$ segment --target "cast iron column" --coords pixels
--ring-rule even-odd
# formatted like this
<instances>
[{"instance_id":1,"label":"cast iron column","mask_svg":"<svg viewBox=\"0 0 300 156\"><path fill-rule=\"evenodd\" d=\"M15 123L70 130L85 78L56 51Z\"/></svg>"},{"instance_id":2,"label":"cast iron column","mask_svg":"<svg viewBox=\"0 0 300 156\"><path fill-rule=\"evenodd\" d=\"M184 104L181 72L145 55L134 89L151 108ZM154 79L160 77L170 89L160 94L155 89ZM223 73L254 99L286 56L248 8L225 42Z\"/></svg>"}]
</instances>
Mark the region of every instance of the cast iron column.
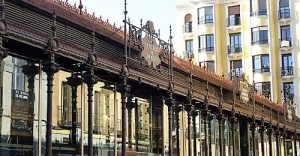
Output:
<instances>
[{"instance_id":1,"label":"cast iron column","mask_svg":"<svg viewBox=\"0 0 300 156\"><path fill-rule=\"evenodd\" d=\"M263 120L262 123L259 129L259 132L261 136L261 144L262 152L262 156L266 155L265 154L264 151L265 153L264 144L264 133L265 129L264 122Z\"/></svg>"},{"instance_id":2,"label":"cast iron column","mask_svg":"<svg viewBox=\"0 0 300 156\"><path fill-rule=\"evenodd\" d=\"M218 114L217 119L218 117L219 127L219 146L220 146L219 148L220 156L223 156L223 126L224 118L221 110Z\"/></svg>"},{"instance_id":3,"label":"cast iron column","mask_svg":"<svg viewBox=\"0 0 300 156\"><path fill-rule=\"evenodd\" d=\"M298 139L297 132L295 129L294 135L293 139L294 137L294 144L295 156L297 156L297 141Z\"/></svg>"},{"instance_id":4,"label":"cast iron column","mask_svg":"<svg viewBox=\"0 0 300 156\"><path fill-rule=\"evenodd\" d=\"M76 145L76 141L77 121L77 88L82 82L81 78L80 78L73 72L71 76L67 78L67 83L71 86L72 92L72 119L71 142L74 145Z\"/></svg>"},{"instance_id":5,"label":"cast iron column","mask_svg":"<svg viewBox=\"0 0 300 156\"><path fill-rule=\"evenodd\" d=\"M46 156L52 156L52 107L53 103L52 99L53 91L53 77L55 73L59 71L59 66L55 62L55 55L54 53L58 52L59 48L59 44L57 39L56 38L56 13L54 10L53 15L53 25L51 29L52 29L53 33L53 37L49 39L46 47L45 54L46 58L42 63L43 66L42 69L47 75L47 114L46 133Z\"/></svg>"},{"instance_id":6,"label":"cast iron column","mask_svg":"<svg viewBox=\"0 0 300 156\"><path fill-rule=\"evenodd\" d=\"M128 118L128 147L131 151L132 149L132 109L135 108L135 103L132 102L133 97L131 94L128 98L127 102Z\"/></svg>"},{"instance_id":7,"label":"cast iron column","mask_svg":"<svg viewBox=\"0 0 300 156\"><path fill-rule=\"evenodd\" d=\"M208 137L209 137L208 131L208 127L207 127L209 122L208 122L210 114L208 109L205 109L201 111L203 117L204 125L204 137L205 135L204 140L204 151L205 155L204 153L205 156L209 156L209 148L208 143L209 145L209 141Z\"/></svg>"},{"instance_id":8,"label":"cast iron column","mask_svg":"<svg viewBox=\"0 0 300 156\"><path fill-rule=\"evenodd\" d=\"M23 67L23 72L26 76L27 74L28 80L28 100L31 108L32 107L34 106L35 97L34 88L34 82L35 74L36 76L39 72L39 68L31 62L28 62L28 64L24 66Z\"/></svg>"},{"instance_id":9,"label":"cast iron column","mask_svg":"<svg viewBox=\"0 0 300 156\"><path fill-rule=\"evenodd\" d=\"M127 129L126 122L127 122L126 117L127 99L129 90L129 88L127 84L128 79L129 75L129 70L127 64L126 64L122 66L121 73L120 77L121 81L119 88L121 94L122 112L122 147L121 151L122 156L125 156L126 154L126 138L127 132L126 134Z\"/></svg>"},{"instance_id":10,"label":"cast iron column","mask_svg":"<svg viewBox=\"0 0 300 156\"><path fill-rule=\"evenodd\" d=\"M284 154L286 156L287 156L287 152L286 141L287 134L286 131L286 127L284 126L282 134L283 140Z\"/></svg>"},{"instance_id":11,"label":"cast iron column","mask_svg":"<svg viewBox=\"0 0 300 156\"><path fill-rule=\"evenodd\" d=\"M192 118L193 124L192 122L193 126L193 140L194 138L193 143L193 155L196 156L197 156L197 138L196 123L196 118L198 114L197 109L196 111L195 105L192 112Z\"/></svg>"},{"instance_id":12,"label":"cast iron column","mask_svg":"<svg viewBox=\"0 0 300 156\"><path fill-rule=\"evenodd\" d=\"M91 65L88 70L84 76L84 81L87 85L88 91L87 95L88 97L88 156L93 156L93 115L92 117L93 111L93 89L94 85L97 81L94 74L93 68Z\"/></svg>"},{"instance_id":13,"label":"cast iron column","mask_svg":"<svg viewBox=\"0 0 300 156\"><path fill-rule=\"evenodd\" d=\"M256 155L255 150L256 146L255 148L256 144L255 146L255 131L256 127L255 118L253 118L253 120L251 124L250 125L250 129L252 136L252 146L253 156L255 156Z\"/></svg>"},{"instance_id":14,"label":"cast iron column","mask_svg":"<svg viewBox=\"0 0 300 156\"><path fill-rule=\"evenodd\" d=\"M274 134L276 141L276 152L277 154L275 155L280 156L280 146L281 142L280 139L281 135L280 134L279 126L278 124Z\"/></svg>"},{"instance_id":15,"label":"cast iron column","mask_svg":"<svg viewBox=\"0 0 300 156\"><path fill-rule=\"evenodd\" d=\"M268 137L269 149L269 156L272 156L272 136L273 132L272 125L270 122L270 126L267 130Z\"/></svg>"},{"instance_id":16,"label":"cast iron column","mask_svg":"<svg viewBox=\"0 0 300 156\"><path fill-rule=\"evenodd\" d=\"M180 155L180 138L179 138L180 136L179 131L180 127L179 122L179 114L181 110L181 107L177 104L179 103L176 103L175 108L175 114L176 120L175 118L176 126L176 155L180 156L178 155Z\"/></svg>"},{"instance_id":17,"label":"cast iron column","mask_svg":"<svg viewBox=\"0 0 300 156\"><path fill-rule=\"evenodd\" d=\"M53 77L56 72L58 72L59 68L57 64L54 61L54 54L50 54L50 60L46 62L43 63L43 67L42 69L47 75L47 114L46 133L46 155L48 156L52 156L52 108L53 100L52 102L53 86Z\"/></svg>"},{"instance_id":18,"label":"cast iron column","mask_svg":"<svg viewBox=\"0 0 300 156\"><path fill-rule=\"evenodd\" d=\"M188 126L187 124L188 128L187 126L188 130L187 128L188 133L187 131L188 139L188 156L191 156L192 155L192 151L191 147L192 149L191 138L191 104L186 104L185 109L187 113L188 123L187 122Z\"/></svg>"},{"instance_id":19,"label":"cast iron column","mask_svg":"<svg viewBox=\"0 0 300 156\"><path fill-rule=\"evenodd\" d=\"M88 98L88 156L93 156L93 115L92 117L93 111L93 90L94 84L98 83L97 82L97 79L94 73L94 67L97 63L97 58L95 54L95 35L94 30L91 35L92 35L92 40L91 45L92 53L90 53L87 62L87 70L85 74L83 75L84 79L83 81L87 84L88 92L87 94Z\"/></svg>"}]
</instances>

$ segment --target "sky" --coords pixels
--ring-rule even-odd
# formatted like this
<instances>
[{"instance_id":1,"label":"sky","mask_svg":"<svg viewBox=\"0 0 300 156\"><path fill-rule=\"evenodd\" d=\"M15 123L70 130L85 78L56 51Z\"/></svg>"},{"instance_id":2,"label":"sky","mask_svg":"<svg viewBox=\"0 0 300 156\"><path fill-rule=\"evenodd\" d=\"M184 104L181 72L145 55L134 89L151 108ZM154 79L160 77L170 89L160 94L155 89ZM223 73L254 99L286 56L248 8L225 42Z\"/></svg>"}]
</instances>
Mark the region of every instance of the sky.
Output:
<instances>
[{"instance_id":1,"label":"sky","mask_svg":"<svg viewBox=\"0 0 300 156\"><path fill-rule=\"evenodd\" d=\"M161 38L167 42L169 35L169 27L171 24L173 31L172 35L174 36L174 40L176 40L176 10L176 0L127 0L127 4L128 16L130 19L132 24L139 26L140 24L140 19L144 19L143 20L144 25L146 21L149 20L153 21L155 29L160 29L161 34ZM124 13L123 14L124 8L124 0L82 0L83 5L87 7L87 11L92 14L94 11L96 16L102 16L102 19L109 19L110 23L114 23L115 22L117 26L123 25ZM69 0L70 5L76 3L78 7L79 0Z\"/></svg>"}]
</instances>

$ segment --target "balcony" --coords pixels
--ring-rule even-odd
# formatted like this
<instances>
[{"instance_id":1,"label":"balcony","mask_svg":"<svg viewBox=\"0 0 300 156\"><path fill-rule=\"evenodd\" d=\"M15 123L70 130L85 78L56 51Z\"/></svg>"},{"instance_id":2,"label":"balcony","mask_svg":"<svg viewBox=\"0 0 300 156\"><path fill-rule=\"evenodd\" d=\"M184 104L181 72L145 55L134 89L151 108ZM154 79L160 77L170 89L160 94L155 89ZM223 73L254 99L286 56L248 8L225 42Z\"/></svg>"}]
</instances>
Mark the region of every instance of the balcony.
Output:
<instances>
[{"instance_id":1,"label":"balcony","mask_svg":"<svg viewBox=\"0 0 300 156\"><path fill-rule=\"evenodd\" d=\"M206 24L213 23L213 14L207 14L207 15L200 17L199 18L198 24Z\"/></svg>"},{"instance_id":2,"label":"balcony","mask_svg":"<svg viewBox=\"0 0 300 156\"><path fill-rule=\"evenodd\" d=\"M268 44L268 39L264 39L266 40L260 40L252 41L252 45L257 45L264 44Z\"/></svg>"},{"instance_id":3,"label":"balcony","mask_svg":"<svg viewBox=\"0 0 300 156\"><path fill-rule=\"evenodd\" d=\"M227 46L228 52L228 54L232 54L241 53L242 52L242 48L240 44L235 44L237 45L229 45Z\"/></svg>"},{"instance_id":4,"label":"balcony","mask_svg":"<svg viewBox=\"0 0 300 156\"><path fill-rule=\"evenodd\" d=\"M214 47L202 47L204 48L199 48L199 52L213 52L214 51Z\"/></svg>"},{"instance_id":5,"label":"balcony","mask_svg":"<svg viewBox=\"0 0 300 156\"><path fill-rule=\"evenodd\" d=\"M241 22L240 17L229 17L227 20L227 27L236 26L242 25L241 24Z\"/></svg>"},{"instance_id":6,"label":"balcony","mask_svg":"<svg viewBox=\"0 0 300 156\"><path fill-rule=\"evenodd\" d=\"M190 60L194 58L194 56L193 51L184 51L183 54L183 58L186 60Z\"/></svg>"},{"instance_id":7,"label":"balcony","mask_svg":"<svg viewBox=\"0 0 300 156\"><path fill-rule=\"evenodd\" d=\"M267 14L267 10L265 9L261 9L263 10L252 11L250 14L251 17L256 16L268 15Z\"/></svg>"},{"instance_id":8,"label":"balcony","mask_svg":"<svg viewBox=\"0 0 300 156\"><path fill-rule=\"evenodd\" d=\"M290 18L290 9L288 8L280 8L278 12L278 19L282 20L280 19L286 19Z\"/></svg>"},{"instance_id":9,"label":"balcony","mask_svg":"<svg viewBox=\"0 0 300 156\"><path fill-rule=\"evenodd\" d=\"M293 66L284 66L286 67L281 67L281 75L282 77L286 76L290 76L294 75L293 72Z\"/></svg>"},{"instance_id":10,"label":"balcony","mask_svg":"<svg viewBox=\"0 0 300 156\"><path fill-rule=\"evenodd\" d=\"M185 28L185 33L192 33L192 22L188 22L190 23L185 23L185 24L184 28L185 26L184 30Z\"/></svg>"},{"instance_id":11,"label":"balcony","mask_svg":"<svg viewBox=\"0 0 300 156\"><path fill-rule=\"evenodd\" d=\"M231 79L233 77L241 77L243 73L243 72L242 68L235 68L230 70L232 71L229 73L228 74L229 78Z\"/></svg>"},{"instance_id":12,"label":"balcony","mask_svg":"<svg viewBox=\"0 0 300 156\"><path fill-rule=\"evenodd\" d=\"M255 73L259 73L270 72L270 70L269 66L264 66L266 67L263 67L259 69L253 69L254 74Z\"/></svg>"}]
</instances>

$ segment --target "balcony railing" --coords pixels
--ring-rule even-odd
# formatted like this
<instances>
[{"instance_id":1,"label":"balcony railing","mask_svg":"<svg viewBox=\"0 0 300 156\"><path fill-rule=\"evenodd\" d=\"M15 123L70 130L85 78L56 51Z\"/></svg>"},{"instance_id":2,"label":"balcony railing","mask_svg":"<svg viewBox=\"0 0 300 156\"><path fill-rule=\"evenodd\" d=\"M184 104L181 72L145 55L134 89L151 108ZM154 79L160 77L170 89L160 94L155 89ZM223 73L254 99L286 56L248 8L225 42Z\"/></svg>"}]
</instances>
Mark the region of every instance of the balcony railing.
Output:
<instances>
[{"instance_id":1,"label":"balcony railing","mask_svg":"<svg viewBox=\"0 0 300 156\"><path fill-rule=\"evenodd\" d=\"M232 70L231 68L231 72L227 75L229 75L229 78L234 77L232 76L238 77L242 76L243 72L242 68L236 68Z\"/></svg>"},{"instance_id":2,"label":"balcony railing","mask_svg":"<svg viewBox=\"0 0 300 156\"><path fill-rule=\"evenodd\" d=\"M232 26L236 26L241 24L241 22L240 17L229 17L227 20L227 25L228 27Z\"/></svg>"},{"instance_id":3,"label":"balcony railing","mask_svg":"<svg viewBox=\"0 0 300 156\"><path fill-rule=\"evenodd\" d=\"M199 52L205 52L214 51L214 47L202 47L204 48L199 48Z\"/></svg>"},{"instance_id":4,"label":"balcony railing","mask_svg":"<svg viewBox=\"0 0 300 156\"><path fill-rule=\"evenodd\" d=\"M253 69L253 72L256 73L270 72L270 70L269 66L265 66L267 67L263 67L259 69Z\"/></svg>"},{"instance_id":5,"label":"balcony railing","mask_svg":"<svg viewBox=\"0 0 300 156\"><path fill-rule=\"evenodd\" d=\"M192 22L188 22L190 23L185 23L185 33L191 33L192 31Z\"/></svg>"},{"instance_id":6,"label":"balcony railing","mask_svg":"<svg viewBox=\"0 0 300 156\"><path fill-rule=\"evenodd\" d=\"M281 49L282 48L292 47L290 46L292 46L292 42L291 38L286 38L288 37L284 38L280 38L279 40Z\"/></svg>"},{"instance_id":7,"label":"balcony railing","mask_svg":"<svg viewBox=\"0 0 300 156\"><path fill-rule=\"evenodd\" d=\"M240 44L236 44L238 45L228 45L227 49L228 47L228 54L233 54L242 52L242 48Z\"/></svg>"},{"instance_id":8,"label":"balcony railing","mask_svg":"<svg viewBox=\"0 0 300 156\"><path fill-rule=\"evenodd\" d=\"M278 19L281 19L290 18L290 9L288 8L280 8L278 12Z\"/></svg>"},{"instance_id":9,"label":"balcony railing","mask_svg":"<svg viewBox=\"0 0 300 156\"><path fill-rule=\"evenodd\" d=\"M206 14L205 16L199 17L199 21L198 24L204 24L213 23L213 14Z\"/></svg>"},{"instance_id":10,"label":"balcony railing","mask_svg":"<svg viewBox=\"0 0 300 156\"><path fill-rule=\"evenodd\" d=\"M258 40L252 41L252 45L261 44L268 44L268 39L263 39L265 40Z\"/></svg>"},{"instance_id":11,"label":"balcony railing","mask_svg":"<svg viewBox=\"0 0 300 156\"><path fill-rule=\"evenodd\" d=\"M256 16L267 15L267 10L265 9L261 9L263 10L252 11L250 14L250 16Z\"/></svg>"},{"instance_id":12,"label":"balcony railing","mask_svg":"<svg viewBox=\"0 0 300 156\"><path fill-rule=\"evenodd\" d=\"M186 59L193 59L194 57L193 51L184 51L183 54L183 58Z\"/></svg>"},{"instance_id":13,"label":"balcony railing","mask_svg":"<svg viewBox=\"0 0 300 156\"><path fill-rule=\"evenodd\" d=\"M284 66L286 67L281 67L281 76L287 76L294 75L293 72L293 66Z\"/></svg>"}]
</instances>

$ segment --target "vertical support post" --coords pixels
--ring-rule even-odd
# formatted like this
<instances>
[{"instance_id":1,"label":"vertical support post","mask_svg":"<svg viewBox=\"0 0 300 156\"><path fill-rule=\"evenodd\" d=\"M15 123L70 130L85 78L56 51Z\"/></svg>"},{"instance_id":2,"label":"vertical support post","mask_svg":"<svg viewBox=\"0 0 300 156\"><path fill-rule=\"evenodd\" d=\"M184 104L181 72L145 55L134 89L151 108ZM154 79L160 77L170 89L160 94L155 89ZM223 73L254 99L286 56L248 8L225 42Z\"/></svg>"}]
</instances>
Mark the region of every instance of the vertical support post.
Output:
<instances>
[{"instance_id":1,"label":"vertical support post","mask_svg":"<svg viewBox=\"0 0 300 156\"><path fill-rule=\"evenodd\" d=\"M76 145L76 139L77 133L76 135L77 127L77 96L77 88L82 82L81 78L79 78L75 73L71 73L73 74L69 77L67 79L68 84L71 86L72 92L72 119L71 142L74 145Z\"/></svg>"},{"instance_id":2,"label":"vertical support post","mask_svg":"<svg viewBox=\"0 0 300 156\"><path fill-rule=\"evenodd\" d=\"M294 138L294 148L295 156L297 156L297 141L298 139L297 132L295 129L293 140Z\"/></svg>"},{"instance_id":3,"label":"vertical support post","mask_svg":"<svg viewBox=\"0 0 300 156\"><path fill-rule=\"evenodd\" d=\"M279 127L278 126L280 125L277 125L277 128L274 134L275 135L276 143L276 155L279 156L280 156L280 152L281 154L280 149L280 143L281 145L280 136L281 138Z\"/></svg>"},{"instance_id":4,"label":"vertical support post","mask_svg":"<svg viewBox=\"0 0 300 156\"><path fill-rule=\"evenodd\" d=\"M193 142L194 140L193 145L193 155L196 156L197 156L197 138L196 123L196 118L198 114L197 110L194 108L192 112L193 127L193 140L194 138Z\"/></svg>"},{"instance_id":5,"label":"vertical support post","mask_svg":"<svg viewBox=\"0 0 300 156\"><path fill-rule=\"evenodd\" d=\"M94 67L97 63L97 58L95 54L95 36L94 29L91 35L92 35L92 40L91 45L92 53L90 53L87 62L87 70L85 74L83 75L84 79L83 81L87 84L88 91L87 95L88 99L88 156L93 156L93 115L92 117L93 111L93 90L94 84L98 83L97 82L97 79L94 73Z\"/></svg>"},{"instance_id":6,"label":"vertical support post","mask_svg":"<svg viewBox=\"0 0 300 156\"><path fill-rule=\"evenodd\" d=\"M122 110L122 149L121 154L122 156L126 156L126 142L127 128L126 121L127 123L126 116L127 100L128 96L129 88L127 84L129 74L129 70L127 64L126 64L122 66L120 80L121 78L121 84L119 89L120 89L121 96Z\"/></svg>"},{"instance_id":7,"label":"vertical support post","mask_svg":"<svg viewBox=\"0 0 300 156\"><path fill-rule=\"evenodd\" d=\"M84 81L87 85L88 93L87 92L88 102L88 156L93 156L93 115L92 117L93 111L93 89L94 85L97 81L94 75L94 72L92 66L90 66L88 70L84 76Z\"/></svg>"},{"instance_id":8,"label":"vertical support post","mask_svg":"<svg viewBox=\"0 0 300 156\"><path fill-rule=\"evenodd\" d=\"M224 121L223 114L221 113L218 114L218 118L219 126L218 124L219 128L219 148L220 156L223 156L223 123Z\"/></svg>"},{"instance_id":9,"label":"vertical support post","mask_svg":"<svg viewBox=\"0 0 300 156\"><path fill-rule=\"evenodd\" d=\"M272 156L272 151L273 153L272 148L272 137L273 131L271 123L270 126L267 131L268 136L269 150L269 156Z\"/></svg>"},{"instance_id":10,"label":"vertical support post","mask_svg":"<svg viewBox=\"0 0 300 156\"><path fill-rule=\"evenodd\" d=\"M175 114L176 120L175 118L176 126L176 155L180 156L178 155L180 155L180 138L179 138L180 136L179 131L180 127L179 122L179 114L181 110L180 105L179 107L178 103L176 103L175 108Z\"/></svg>"},{"instance_id":11,"label":"vertical support post","mask_svg":"<svg viewBox=\"0 0 300 156\"><path fill-rule=\"evenodd\" d=\"M209 121L208 123L209 118L208 120L210 113L209 114L208 110L204 109L206 110L202 110L202 114L204 123L204 132L205 130L204 135L205 135L204 138L204 151L205 155L204 153L205 156L209 156L209 146L208 148L209 141L208 136L209 138L208 130L208 126L207 128Z\"/></svg>"},{"instance_id":12,"label":"vertical support post","mask_svg":"<svg viewBox=\"0 0 300 156\"><path fill-rule=\"evenodd\" d=\"M117 86L115 82L114 87L114 156L117 156L117 124L118 120L117 122L118 117L117 104L117 98L116 100L117 96L116 98L117 90Z\"/></svg>"},{"instance_id":13,"label":"vertical support post","mask_svg":"<svg viewBox=\"0 0 300 156\"><path fill-rule=\"evenodd\" d=\"M47 75L47 115L46 134L46 156L52 156L52 107L53 103L52 99L53 91L53 77L55 73L59 71L59 66L55 62L55 52L58 52L59 48L59 44L57 39L56 36L56 28L57 30L56 21L56 13L54 10L53 15L53 25L51 28L53 32L53 37L49 39L45 50L46 60L42 63L43 67L42 69Z\"/></svg>"},{"instance_id":14,"label":"vertical support post","mask_svg":"<svg viewBox=\"0 0 300 156\"><path fill-rule=\"evenodd\" d=\"M256 147L255 136L256 125L254 117L253 120L251 124L250 125L250 129L252 136L252 146L253 156L257 155L256 154L255 151L256 151L255 147L256 149L255 145Z\"/></svg>"},{"instance_id":15,"label":"vertical support post","mask_svg":"<svg viewBox=\"0 0 300 156\"><path fill-rule=\"evenodd\" d=\"M135 108L135 103L132 102L133 97L131 94L128 98L127 102L128 118L128 147L131 151L132 149L132 109Z\"/></svg>"},{"instance_id":16,"label":"vertical support post","mask_svg":"<svg viewBox=\"0 0 300 156\"><path fill-rule=\"evenodd\" d=\"M266 155L265 154L264 143L264 133L265 129L264 125L261 125L259 131L259 132L261 136L261 151L262 149L261 153L262 151L262 156Z\"/></svg>"},{"instance_id":17,"label":"vertical support post","mask_svg":"<svg viewBox=\"0 0 300 156\"><path fill-rule=\"evenodd\" d=\"M283 140L284 154L286 156L287 156L287 152L286 139L287 135L286 132L286 128L284 126L282 134Z\"/></svg>"},{"instance_id":18,"label":"vertical support post","mask_svg":"<svg viewBox=\"0 0 300 156\"><path fill-rule=\"evenodd\" d=\"M139 108L138 104L138 100L139 99L135 98L135 142L136 152L140 151L139 150L139 132L140 134L139 130L140 128L138 122L139 124L139 119L138 117L140 112L138 110L138 106ZM149 112L150 114L150 109Z\"/></svg>"},{"instance_id":19,"label":"vertical support post","mask_svg":"<svg viewBox=\"0 0 300 156\"><path fill-rule=\"evenodd\" d=\"M52 108L53 102L52 98L53 94L53 77L56 72L58 72L58 66L55 62L54 64L54 54L50 54L50 59L48 62L44 62L43 65L43 71L46 72L47 76L47 115L46 134L46 155L48 156L52 156Z\"/></svg>"},{"instance_id":20,"label":"vertical support post","mask_svg":"<svg viewBox=\"0 0 300 156\"><path fill-rule=\"evenodd\" d=\"M186 105L185 108L185 109L187 113L187 121L188 119L187 124L188 124L187 127L188 143L188 156L191 156L192 155L192 151L191 147L192 149L191 138L191 107L190 105Z\"/></svg>"}]
</instances>

